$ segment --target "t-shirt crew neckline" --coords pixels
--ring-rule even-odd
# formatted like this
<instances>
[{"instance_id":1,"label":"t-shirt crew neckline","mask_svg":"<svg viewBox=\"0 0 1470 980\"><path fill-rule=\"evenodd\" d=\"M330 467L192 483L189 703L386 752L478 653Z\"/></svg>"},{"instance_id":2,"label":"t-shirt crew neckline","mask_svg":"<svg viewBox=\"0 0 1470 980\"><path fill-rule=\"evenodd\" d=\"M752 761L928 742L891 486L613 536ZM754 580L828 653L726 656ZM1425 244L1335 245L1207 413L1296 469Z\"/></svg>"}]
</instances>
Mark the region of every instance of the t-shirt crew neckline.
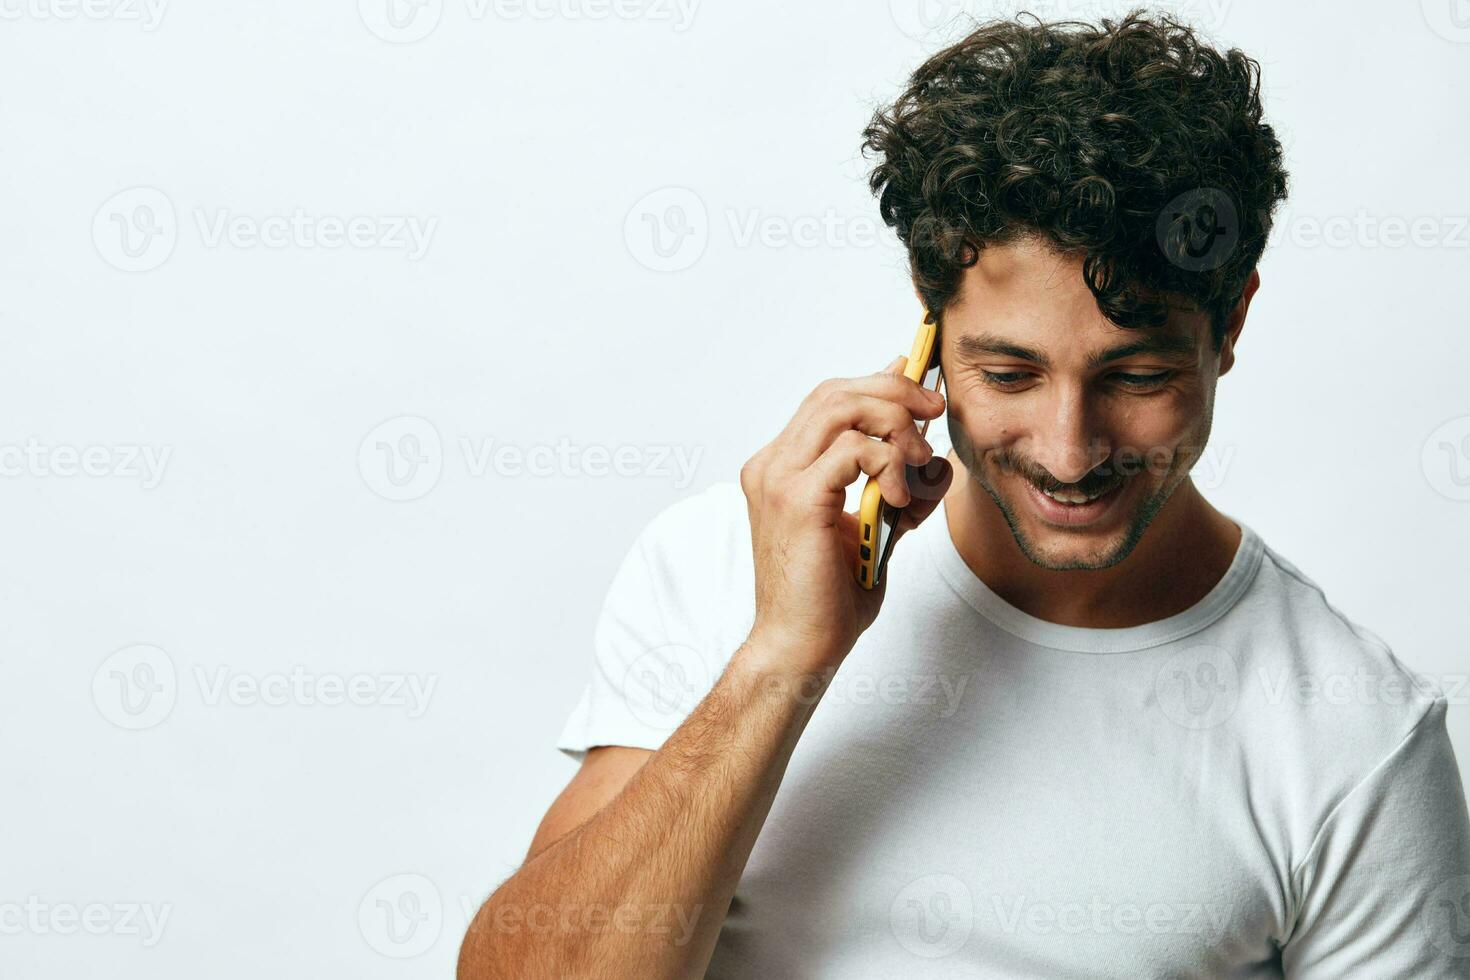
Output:
<instances>
[{"instance_id":1,"label":"t-shirt crew neckline","mask_svg":"<svg viewBox=\"0 0 1470 980\"><path fill-rule=\"evenodd\" d=\"M1262 540L1248 524L1228 514L1241 530L1241 539L1228 570L1208 593L1191 607L1161 620L1124 628L1089 628L1064 625L1036 618L1005 601L974 574L958 551L949 532L945 501L929 518L939 526L926 537L929 552L940 573L952 590L976 611L1002 629L1023 640L1039 646L1072 652L1102 654L1137 651L1169 643L1201 630L1224 614L1245 592L1257 572L1264 550Z\"/></svg>"}]
</instances>

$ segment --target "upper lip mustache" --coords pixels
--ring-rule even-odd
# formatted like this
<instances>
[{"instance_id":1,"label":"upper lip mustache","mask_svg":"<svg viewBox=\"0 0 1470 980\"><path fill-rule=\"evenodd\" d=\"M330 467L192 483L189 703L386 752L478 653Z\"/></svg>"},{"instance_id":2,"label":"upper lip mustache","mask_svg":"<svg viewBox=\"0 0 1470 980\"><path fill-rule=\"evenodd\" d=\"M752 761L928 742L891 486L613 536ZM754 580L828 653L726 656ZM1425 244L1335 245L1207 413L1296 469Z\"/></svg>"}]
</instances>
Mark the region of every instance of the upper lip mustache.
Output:
<instances>
[{"instance_id":1,"label":"upper lip mustache","mask_svg":"<svg viewBox=\"0 0 1470 980\"><path fill-rule=\"evenodd\" d=\"M1080 485L1073 485L1057 484L1047 485L1033 482L1033 486L1045 493L1054 493L1064 492L1077 494L1091 498L1098 497L1108 492L1121 483L1118 479L1102 484L1096 485L1090 488L1085 488Z\"/></svg>"}]
</instances>

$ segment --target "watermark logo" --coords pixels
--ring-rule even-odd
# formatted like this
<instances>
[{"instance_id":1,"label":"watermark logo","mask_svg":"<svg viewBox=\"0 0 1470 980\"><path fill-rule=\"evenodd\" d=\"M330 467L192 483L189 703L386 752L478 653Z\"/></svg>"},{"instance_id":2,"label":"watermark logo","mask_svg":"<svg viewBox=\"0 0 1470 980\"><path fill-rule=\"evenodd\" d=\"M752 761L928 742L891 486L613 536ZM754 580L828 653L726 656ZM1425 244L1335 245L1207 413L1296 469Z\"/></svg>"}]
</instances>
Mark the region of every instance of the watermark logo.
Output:
<instances>
[{"instance_id":1,"label":"watermark logo","mask_svg":"<svg viewBox=\"0 0 1470 980\"><path fill-rule=\"evenodd\" d=\"M1421 7L1426 23L1435 34L1444 39L1456 43L1470 43L1470 0L1421 0Z\"/></svg>"},{"instance_id":2,"label":"watermark logo","mask_svg":"<svg viewBox=\"0 0 1470 980\"><path fill-rule=\"evenodd\" d=\"M1032 14L1044 21L1096 21L1104 17L1118 17L1118 4L1103 0L1040 0L1006 3L995 0L890 0L890 13L893 21L902 33L915 40L931 42L936 38L969 29L973 22L1013 18L1023 12ZM1223 26L1233 0L1161 0L1156 6L1205 31L1218 30Z\"/></svg>"},{"instance_id":3,"label":"watermark logo","mask_svg":"<svg viewBox=\"0 0 1470 980\"><path fill-rule=\"evenodd\" d=\"M363 480L374 493L390 501L411 501L425 496L437 486L443 470L443 448L438 430L428 420L414 416L402 416L384 422L368 433L359 446L358 467Z\"/></svg>"},{"instance_id":4,"label":"watermark logo","mask_svg":"<svg viewBox=\"0 0 1470 980\"><path fill-rule=\"evenodd\" d=\"M455 463L469 478L548 479L658 478L671 480L675 489L686 489L694 481L705 447L662 444L579 444L564 436L553 442L519 444L490 437L459 437L453 441L458 453L446 453L437 429L428 420L406 415L380 424L360 444L358 454L359 471L367 487L380 496L391 501L417 500L437 487L447 461Z\"/></svg>"},{"instance_id":5,"label":"watermark logo","mask_svg":"<svg viewBox=\"0 0 1470 980\"><path fill-rule=\"evenodd\" d=\"M32 894L23 902L0 902L0 935L74 935L80 933L97 936L108 935L138 938L144 948L154 948L160 941L174 907L172 903L115 903L93 902L82 904L67 902L46 902Z\"/></svg>"},{"instance_id":6,"label":"watermark logo","mask_svg":"<svg viewBox=\"0 0 1470 980\"><path fill-rule=\"evenodd\" d=\"M111 266L125 272L145 272L158 268L170 257L177 243L178 225L174 206L168 196L156 188L139 186L120 191L102 204L94 215L92 230L93 242L100 256Z\"/></svg>"},{"instance_id":7,"label":"watermark logo","mask_svg":"<svg viewBox=\"0 0 1470 980\"><path fill-rule=\"evenodd\" d=\"M671 729L688 716L712 686L713 679L705 659L694 647L672 642L647 651L633 661L625 672L622 683L623 697L630 711L637 719L652 728L660 730Z\"/></svg>"},{"instance_id":8,"label":"watermark logo","mask_svg":"<svg viewBox=\"0 0 1470 980\"><path fill-rule=\"evenodd\" d=\"M1470 675L1450 673L1432 675L1394 670L1378 673L1355 666L1352 670L1322 673L1296 672L1285 669L1271 670L1263 666L1255 674L1267 705L1278 706L1288 703L1304 707L1322 705L1333 706L1408 705L1430 699L1443 700L1450 704L1466 704Z\"/></svg>"},{"instance_id":9,"label":"watermark logo","mask_svg":"<svg viewBox=\"0 0 1470 980\"><path fill-rule=\"evenodd\" d=\"M905 35L916 40L925 40L933 33L952 24L965 12L966 6L964 0L889 0L890 14L894 23Z\"/></svg>"},{"instance_id":10,"label":"watermark logo","mask_svg":"<svg viewBox=\"0 0 1470 980\"><path fill-rule=\"evenodd\" d=\"M1429 896L1420 912L1420 921L1430 941L1438 948L1453 958L1470 957L1470 875L1460 875L1441 883Z\"/></svg>"},{"instance_id":11,"label":"watermark logo","mask_svg":"<svg viewBox=\"0 0 1470 980\"><path fill-rule=\"evenodd\" d=\"M235 670L228 665L218 665L210 672L200 665L193 665L193 676L205 707L216 707L226 703L239 707L340 706L402 708L409 719L418 719L426 712L439 679L438 674L358 673L347 676L330 672L314 672L299 664L284 672L273 672L257 675Z\"/></svg>"},{"instance_id":12,"label":"watermark logo","mask_svg":"<svg viewBox=\"0 0 1470 980\"><path fill-rule=\"evenodd\" d=\"M1241 685L1236 662L1229 652L1217 646L1203 645L1186 648L1174 654L1160 667L1155 676L1155 697L1160 708L1169 719L1184 728L1200 730L1215 727L1233 715L1239 702Z\"/></svg>"},{"instance_id":13,"label":"watermark logo","mask_svg":"<svg viewBox=\"0 0 1470 980\"><path fill-rule=\"evenodd\" d=\"M962 880L951 874L931 874L912 881L899 892L890 906L890 929L895 938L904 949L921 958L936 959L951 955L967 943L974 927L975 913L973 894Z\"/></svg>"},{"instance_id":14,"label":"watermark logo","mask_svg":"<svg viewBox=\"0 0 1470 980\"><path fill-rule=\"evenodd\" d=\"M433 882L423 875L405 873L391 876L377 883L365 894L358 907L358 924L360 932L369 947L385 957L404 959L421 955L433 946L443 928L443 907L440 894Z\"/></svg>"},{"instance_id":15,"label":"watermark logo","mask_svg":"<svg viewBox=\"0 0 1470 980\"><path fill-rule=\"evenodd\" d=\"M645 196L634 205L625 218L624 229L625 242L632 256L644 267L657 272L675 272L690 268L704 255L710 236L710 224L707 209L702 199L694 191L681 187L671 187L657 190Z\"/></svg>"},{"instance_id":16,"label":"watermark logo","mask_svg":"<svg viewBox=\"0 0 1470 980\"><path fill-rule=\"evenodd\" d=\"M1442 496L1453 501L1470 501L1470 415L1450 419L1433 431L1425 441L1421 456L1422 470L1431 487Z\"/></svg>"},{"instance_id":17,"label":"watermark logo","mask_svg":"<svg viewBox=\"0 0 1470 980\"><path fill-rule=\"evenodd\" d=\"M1273 224L1273 233L1283 238L1294 247L1308 249L1323 247L1334 249L1381 249L1470 250L1470 214L1430 214L1408 215L1375 213L1360 207L1355 212L1319 215L1283 210Z\"/></svg>"},{"instance_id":18,"label":"watermark logo","mask_svg":"<svg viewBox=\"0 0 1470 980\"><path fill-rule=\"evenodd\" d=\"M563 436L555 444L542 443L525 446L489 438L475 440L460 436L458 444L467 474L478 479L489 474L504 478L536 477L603 478L610 476L672 478L675 489L685 489L692 483L703 454L703 448L661 444L607 446L598 444L580 445Z\"/></svg>"},{"instance_id":19,"label":"watermark logo","mask_svg":"<svg viewBox=\"0 0 1470 980\"><path fill-rule=\"evenodd\" d=\"M1135 935L1142 933L1157 935L1173 934L1203 936L1211 943L1219 943L1227 935L1232 916L1229 907L1193 902L1117 902L1104 895L1094 895L1084 900L1060 902L1033 901L1023 895L1008 899L996 894L991 899L992 911L1002 930L1009 934L1025 932L1041 935L1102 935L1112 933Z\"/></svg>"},{"instance_id":20,"label":"watermark logo","mask_svg":"<svg viewBox=\"0 0 1470 980\"><path fill-rule=\"evenodd\" d=\"M156 726L169 716L177 700L178 688L177 674L173 662L166 652L155 646L139 644L116 651L104 660L94 674L92 685L93 701L100 714L111 723L127 730L142 730Z\"/></svg>"},{"instance_id":21,"label":"watermark logo","mask_svg":"<svg viewBox=\"0 0 1470 980\"><path fill-rule=\"evenodd\" d=\"M238 212L226 207L210 209L196 206L188 210L200 247L211 250L339 250L399 252L414 263L426 257L438 228L438 217L409 214L318 214L299 207L287 212L260 215ZM146 272L158 268L173 254L181 233L181 223L171 198L157 188L135 186L108 198L93 216L92 241L105 262L124 272Z\"/></svg>"},{"instance_id":22,"label":"watermark logo","mask_svg":"<svg viewBox=\"0 0 1470 980\"><path fill-rule=\"evenodd\" d=\"M443 12L443 0L358 0L359 16L369 31L382 40L396 44L412 43L423 39L435 30L439 23Z\"/></svg>"},{"instance_id":23,"label":"watermark logo","mask_svg":"<svg viewBox=\"0 0 1470 980\"><path fill-rule=\"evenodd\" d=\"M0 478L69 478L74 477L136 479L144 490L153 490L161 484L174 447L130 444L81 446L66 444L49 444L32 437L23 444L0 444Z\"/></svg>"},{"instance_id":24,"label":"watermark logo","mask_svg":"<svg viewBox=\"0 0 1470 980\"><path fill-rule=\"evenodd\" d=\"M208 668L196 663L189 673L203 707L274 708L293 706L311 708L357 707L399 709L412 721L427 713L440 675L393 672L361 672L350 674L311 670L299 663L286 670L251 673L223 664ZM157 646L136 645L115 652L102 663L94 674L92 685L93 702L104 718L120 727L134 731L157 726L169 717L181 694L180 677L170 656Z\"/></svg>"},{"instance_id":25,"label":"watermark logo","mask_svg":"<svg viewBox=\"0 0 1470 980\"><path fill-rule=\"evenodd\" d=\"M167 0L0 0L0 21L69 21L84 20L96 22L107 21L139 24L144 32L152 32L161 25L166 10Z\"/></svg>"},{"instance_id":26,"label":"watermark logo","mask_svg":"<svg viewBox=\"0 0 1470 980\"><path fill-rule=\"evenodd\" d=\"M1175 197L1160 212L1156 226L1156 235L1159 247L1170 262L1186 271L1201 272L1217 269L1229 259L1239 241L1240 225L1232 198L1222 190L1214 188L1201 188L1188 191Z\"/></svg>"},{"instance_id":27,"label":"watermark logo","mask_svg":"<svg viewBox=\"0 0 1470 980\"><path fill-rule=\"evenodd\" d=\"M675 33L683 33L691 27L701 0L463 0L461 14L469 21L476 24L491 20L501 23L556 20L573 22L634 21L671 24ZM371 33L388 43L405 44L422 40L438 28L444 11L443 0L359 0L359 17Z\"/></svg>"},{"instance_id":28,"label":"watermark logo","mask_svg":"<svg viewBox=\"0 0 1470 980\"><path fill-rule=\"evenodd\" d=\"M438 225L438 217L400 214L338 216L330 214L313 214L300 207L287 214L256 215L236 213L227 208L208 209L194 208L193 213L196 229L205 248L216 249L227 246L237 250L265 249L334 250L345 248L362 251L402 252L409 261L417 262L427 254Z\"/></svg>"}]
</instances>

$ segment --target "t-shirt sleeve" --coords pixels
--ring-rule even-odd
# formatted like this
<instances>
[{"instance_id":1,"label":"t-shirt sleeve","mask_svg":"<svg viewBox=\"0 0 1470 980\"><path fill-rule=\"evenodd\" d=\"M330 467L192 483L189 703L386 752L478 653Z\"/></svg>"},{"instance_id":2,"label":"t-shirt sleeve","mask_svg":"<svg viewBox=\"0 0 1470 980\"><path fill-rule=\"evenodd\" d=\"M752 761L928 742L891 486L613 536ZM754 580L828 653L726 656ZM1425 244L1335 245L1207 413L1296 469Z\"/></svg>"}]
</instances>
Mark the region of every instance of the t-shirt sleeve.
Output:
<instances>
[{"instance_id":1,"label":"t-shirt sleeve","mask_svg":"<svg viewBox=\"0 0 1470 980\"><path fill-rule=\"evenodd\" d=\"M657 750L709 691L731 655L748 631L747 600L753 611L753 581L749 572L749 530L739 486L719 484L663 510L643 529L621 563L608 590L594 630L591 674L555 745L565 755L580 761L589 748L605 744Z\"/></svg>"},{"instance_id":2,"label":"t-shirt sleeve","mask_svg":"<svg viewBox=\"0 0 1470 980\"><path fill-rule=\"evenodd\" d=\"M1401 743L1340 802L1328 816L1291 882L1297 901L1296 928L1281 950L1285 976L1293 980L1338 980L1349 976L1386 980L1470 980L1470 819L1453 749L1445 727L1446 701L1435 699Z\"/></svg>"}]
</instances>

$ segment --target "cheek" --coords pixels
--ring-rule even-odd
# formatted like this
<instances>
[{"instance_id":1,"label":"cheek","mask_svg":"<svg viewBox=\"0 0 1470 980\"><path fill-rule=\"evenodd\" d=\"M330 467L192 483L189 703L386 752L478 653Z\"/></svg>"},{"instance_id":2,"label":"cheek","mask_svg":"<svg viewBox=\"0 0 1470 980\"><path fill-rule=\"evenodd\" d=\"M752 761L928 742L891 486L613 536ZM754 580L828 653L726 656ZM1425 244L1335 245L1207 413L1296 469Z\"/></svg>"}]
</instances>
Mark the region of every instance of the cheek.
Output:
<instances>
[{"instance_id":1,"label":"cheek","mask_svg":"<svg viewBox=\"0 0 1470 980\"><path fill-rule=\"evenodd\" d=\"M978 452L1002 448L1012 443L1026 431L1025 414L1020 411L1016 399L1008 403L1003 399L973 397L948 402L946 411L952 425L962 431L969 444Z\"/></svg>"},{"instance_id":2,"label":"cheek","mask_svg":"<svg viewBox=\"0 0 1470 980\"><path fill-rule=\"evenodd\" d=\"M1207 405L1198 391L1166 391L1152 398L1135 400L1132 404L1119 405L1111 416L1109 428L1115 447L1120 450L1126 448L1158 458L1166 458L1178 455L1193 457L1199 453L1196 437L1207 417Z\"/></svg>"}]
</instances>

